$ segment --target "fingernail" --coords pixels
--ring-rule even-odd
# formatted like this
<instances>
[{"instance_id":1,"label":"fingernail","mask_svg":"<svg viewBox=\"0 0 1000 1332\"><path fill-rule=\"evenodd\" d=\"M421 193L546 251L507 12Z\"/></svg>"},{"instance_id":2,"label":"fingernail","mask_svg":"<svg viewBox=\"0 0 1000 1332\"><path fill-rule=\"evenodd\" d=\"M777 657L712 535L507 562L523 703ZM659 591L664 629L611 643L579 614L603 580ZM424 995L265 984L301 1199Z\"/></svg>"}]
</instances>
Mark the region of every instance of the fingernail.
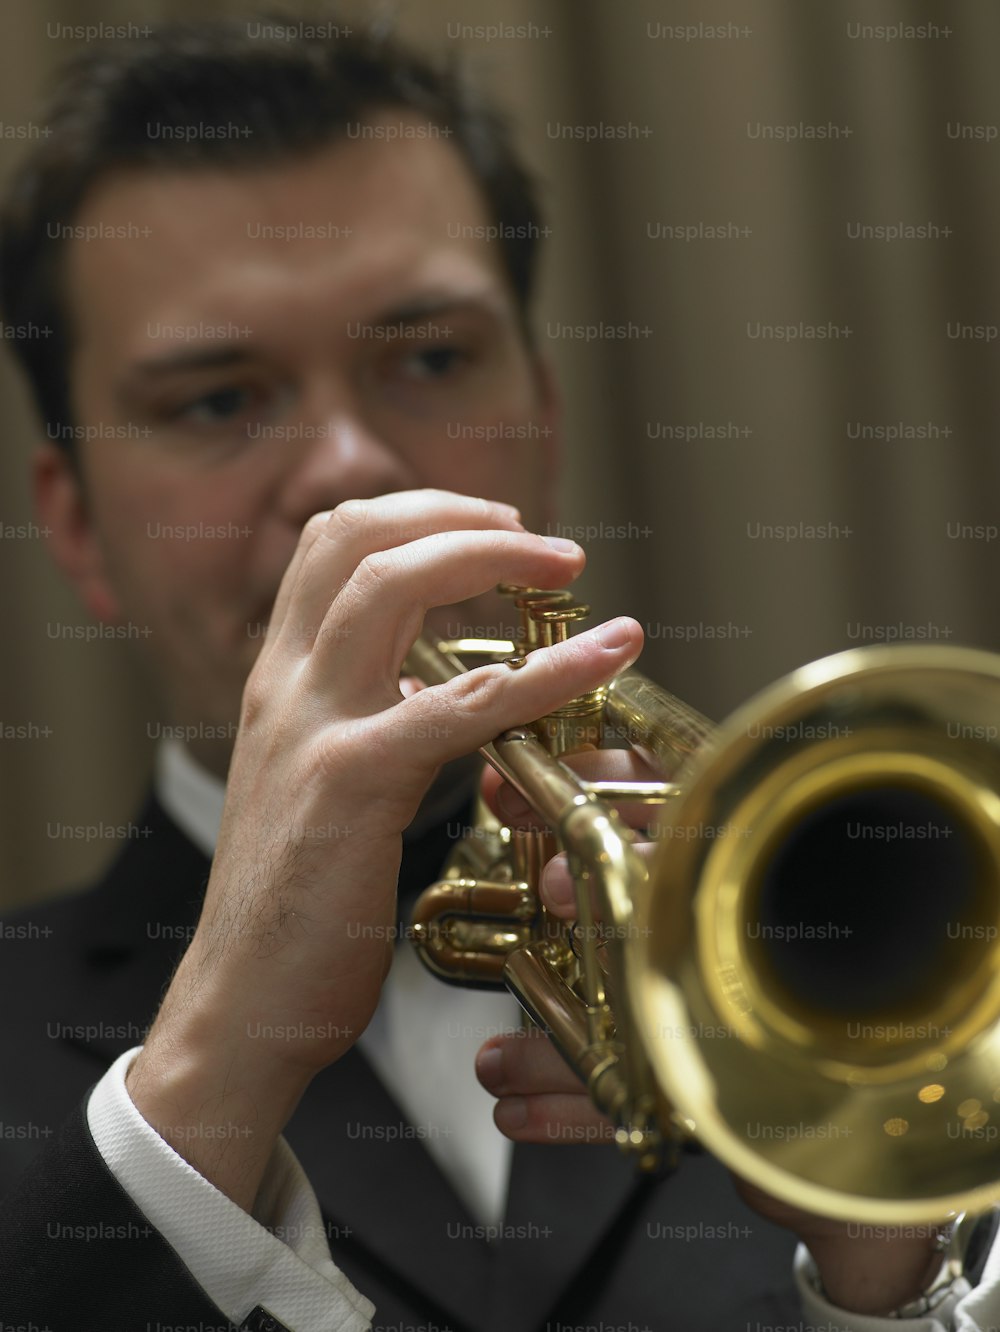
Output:
<instances>
[{"instance_id":1,"label":"fingernail","mask_svg":"<svg viewBox=\"0 0 1000 1332\"><path fill-rule=\"evenodd\" d=\"M508 1132L515 1131L523 1127L527 1122L527 1104L524 1097L504 1097L496 1106L494 1114L495 1122L502 1132Z\"/></svg>"},{"instance_id":2,"label":"fingernail","mask_svg":"<svg viewBox=\"0 0 1000 1332\"><path fill-rule=\"evenodd\" d=\"M503 1054L500 1048L493 1047L479 1051L475 1063L476 1075L481 1084L489 1090L500 1086L503 1078Z\"/></svg>"},{"instance_id":3,"label":"fingernail","mask_svg":"<svg viewBox=\"0 0 1000 1332\"><path fill-rule=\"evenodd\" d=\"M629 628L627 620L619 618L600 626L594 631L597 638L602 647L608 650L618 649L626 645L629 640Z\"/></svg>"},{"instance_id":4,"label":"fingernail","mask_svg":"<svg viewBox=\"0 0 1000 1332\"><path fill-rule=\"evenodd\" d=\"M498 502L497 507L502 510L510 517L514 520L519 522L521 519L521 513L519 509L513 506Z\"/></svg>"},{"instance_id":5,"label":"fingernail","mask_svg":"<svg viewBox=\"0 0 1000 1332\"><path fill-rule=\"evenodd\" d=\"M570 553L579 549L578 544L571 540L557 536L541 535L541 539L551 548L560 553Z\"/></svg>"},{"instance_id":6,"label":"fingernail","mask_svg":"<svg viewBox=\"0 0 1000 1332\"><path fill-rule=\"evenodd\" d=\"M531 807L527 801L514 788L501 786L497 792L497 804L504 819L514 822L523 818L530 813Z\"/></svg>"}]
</instances>

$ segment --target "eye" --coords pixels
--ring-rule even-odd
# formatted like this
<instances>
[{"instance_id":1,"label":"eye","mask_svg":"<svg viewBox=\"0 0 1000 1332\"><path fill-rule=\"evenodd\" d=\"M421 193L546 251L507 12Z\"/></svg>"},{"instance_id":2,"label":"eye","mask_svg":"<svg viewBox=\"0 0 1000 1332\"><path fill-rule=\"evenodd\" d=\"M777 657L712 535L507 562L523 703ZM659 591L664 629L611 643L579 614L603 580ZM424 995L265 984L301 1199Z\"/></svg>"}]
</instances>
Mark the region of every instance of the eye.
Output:
<instances>
[{"instance_id":1,"label":"eye","mask_svg":"<svg viewBox=\"0 0 1000 1332\"><path fill-rule=\"evenodd\" d=\"M232 386L215 390L180 406L172 414L173 419L197 425L223 424L238 418L247 411L257 396L248 388Z\"/></svg>"},{"instance_id":2,"label":"eye","mask_svg":"<svg viewBox=\"0 0 1000 1332\"><path fill-rule=\"evenodd\" d=\"M403 368L413 379L430 380L444 377L458 370L467 361L467 356L463 349L450 345L440 345L413 351L404 359Z\"/></svg>"}]
</instances>

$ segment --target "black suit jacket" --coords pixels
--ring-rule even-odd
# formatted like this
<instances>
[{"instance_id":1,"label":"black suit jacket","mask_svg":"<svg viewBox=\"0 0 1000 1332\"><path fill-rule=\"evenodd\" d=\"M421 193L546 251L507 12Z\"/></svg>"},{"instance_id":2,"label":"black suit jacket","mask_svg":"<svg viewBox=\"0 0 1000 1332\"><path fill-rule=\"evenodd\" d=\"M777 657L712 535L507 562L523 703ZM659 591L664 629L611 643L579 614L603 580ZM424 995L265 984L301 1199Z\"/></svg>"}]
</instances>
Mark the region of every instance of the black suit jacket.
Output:
<instances>
[{"instance_id":1,"label":"black suit jacket","mask_svg":"<svg viewBox=\"0 0 1000 1332\"><path fill-rule=\"evenodd\" d=\"M613 1148L582 1145L516 1147L503 1241L489 1245L419 1139L398 1132L406 1117L356 1049L315 1079L285 1133L320 1198L334 1260L376 1305L375 1332L558 1332L581 1325L659 1332L745 1332L747 1325L797 1322L801 1317L791 1278L792 1238L744 1208L724 1171L706 1155L687 1152L677 1175L661 1180L640 1179ZM54 1332L131 1332L195 1324L204 1332L230 1326L172 1250L150 1226L107 1170L89 1135L83 1109L88 1090L118 1054L141 1041L198 916L209 863L152 799L108 874L95 890L7 918L0 941L0 1288L0 1325L34 1324ZM447 844L443 828L406 851L400 890L422 887L436 875Z\"/></svg>"}]
</instances>

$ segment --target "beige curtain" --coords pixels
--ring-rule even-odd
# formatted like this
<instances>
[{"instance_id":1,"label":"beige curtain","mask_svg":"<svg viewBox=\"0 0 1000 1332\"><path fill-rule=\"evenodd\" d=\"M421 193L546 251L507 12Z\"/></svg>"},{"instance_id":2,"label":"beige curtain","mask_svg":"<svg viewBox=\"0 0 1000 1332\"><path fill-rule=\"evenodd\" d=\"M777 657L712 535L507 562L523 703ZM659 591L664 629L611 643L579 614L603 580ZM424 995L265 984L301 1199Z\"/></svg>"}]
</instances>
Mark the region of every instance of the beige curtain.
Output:
<instances>
[{"instance_id":1,"label":"beige curtain","mask_svg":"<svg viewBox=\"0 0 1000 1332\"><path fill-rule=\"evenodd\" d=\"M461 49L514 111L528 156L545 180L552 232L539 316L540 341L556 365L565 392L571 467L564 488L564 524L589 535L588 592L599 613L631 612L648 627L647 669L709 714L721 715L783 671L826 652L892 637L1000 647L992 603L1000 524L1000 467L995 452L1000 324L1000 264L995 253L1000 182L1000 102L996 78L1000 9L971 0L940 3L773 0L639 0L612 6L601 0L405 0L379 12L430 47ZM149 763L148 705L121 645L55 642L46 625L83 621L30 524L25 462L34 429L23 389L7 363L0 367L5 447L0 455L0 496L3 650L0 656L0 907L82 880L115 851L113 839L51 837L56 823L105 830L128 819ZM31 122L40 90L73 46L50 26L244 10L245 5L8 0L3 15L0 121L7 127ZM4 136L0 151L12 161L20 144ZM354 17L374 6L343 5ZM8 728L34 725L22 740Z\"/></svg>"}]
</instances>

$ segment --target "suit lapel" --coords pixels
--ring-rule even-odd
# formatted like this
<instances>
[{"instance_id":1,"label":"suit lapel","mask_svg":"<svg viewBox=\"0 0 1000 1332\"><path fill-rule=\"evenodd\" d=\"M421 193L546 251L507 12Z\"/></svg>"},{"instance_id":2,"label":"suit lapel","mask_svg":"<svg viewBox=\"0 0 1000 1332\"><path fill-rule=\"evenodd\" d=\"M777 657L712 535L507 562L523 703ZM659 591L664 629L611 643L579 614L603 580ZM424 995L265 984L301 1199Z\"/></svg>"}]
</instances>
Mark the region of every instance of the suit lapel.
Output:
<instances>
[{"instance_id":1,"label":"suit lapel","mask_svg":"<svg viewBox=\"0 0 1000 1332\"><path fill-rule=\"evenodd\" d=\"M325 1215L334 1223L329 1237L334 1260L364 1289L362 1270L372 1264L394 1271L411 1292L414 1306L455 1326L479 1327L492 1256L479 1228L398 1107L358 1050L353 1050L315 1079L285 1134L314 1186Z\"/></svg>"},{"instance_id":2,"label":"suit lapel","mask_svg":"<svg viewBox=\"0 0 1000 1332\"><path fill-rule=\"evenodd\" d=\"M645 1184L615 1147L606 1145L521 1145L515 1149L505 1230L492 1279L489 1330L544 1328L561 1298L578 1280L603 1239Z\"/></svg>"},{"instance_id":3,"label":"suit lapel","mask_svg":"<svg viewBox=\"0 0 1000 1332\"><path fill-rule=\"evenodd\" d=\"M74 1022L67 1025L66 1043L85 1048L104 1064L143 1041L175 965L194 932L209 871L209 861L178 829L152 797L138 820L138 835L128 841L97 891L70 901L77 909L71 959L67 957L64 983L75 983L73 996Z\"/></svg>"},{"instance_id":4,"label":"suit lapel","mask_svg":"<svg viewBox=\"0 0 1000 1332\"><path fill-rule=\"evenodd\" d=\"M370 1258L398 1272L418 1296L417 1305L454 1326L487 1327L496 1332L545 1327L546 1317L575 1282L629 1205L647 1186L615 1148L607 1146L518 1146L515 1151L503 1234L498 1243L485 1244L481 1231L417 1137L408 1136L405 1115L382 1086L360 1052L354 1050L316 1079L285 1134L313 1184L331 1226L330 1239L334 1260L363 1288L363 1278L354 1265Z\"/></svg>"}]
</instances>

